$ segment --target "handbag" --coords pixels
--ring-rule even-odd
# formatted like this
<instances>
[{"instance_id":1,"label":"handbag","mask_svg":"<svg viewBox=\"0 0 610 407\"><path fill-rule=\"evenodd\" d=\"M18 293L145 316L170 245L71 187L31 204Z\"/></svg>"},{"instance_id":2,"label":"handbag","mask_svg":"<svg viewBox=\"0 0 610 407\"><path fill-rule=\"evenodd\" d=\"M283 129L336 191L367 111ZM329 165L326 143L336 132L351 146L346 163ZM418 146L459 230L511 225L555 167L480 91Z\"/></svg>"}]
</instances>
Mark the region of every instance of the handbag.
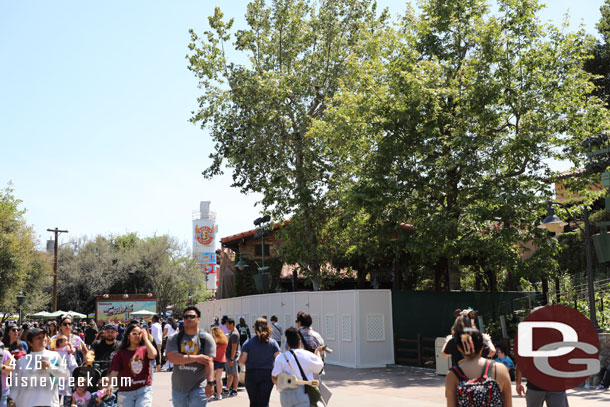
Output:
<instances>
[{"instance_id":1,"label":"handbag","mask_svg":"<svg viewBox=\"0 0 610 407\"><path fill-rule=\"evenodd\" d=\"M318 386L304 385L305 391L308 396L310 401L310 405L316 406L319 400L320 401L322 397L321 392ZM306 376L297 358L295 353L291 350L290 350L299 368L303 380L305 380Z\"/></svg>"}]
</instances>

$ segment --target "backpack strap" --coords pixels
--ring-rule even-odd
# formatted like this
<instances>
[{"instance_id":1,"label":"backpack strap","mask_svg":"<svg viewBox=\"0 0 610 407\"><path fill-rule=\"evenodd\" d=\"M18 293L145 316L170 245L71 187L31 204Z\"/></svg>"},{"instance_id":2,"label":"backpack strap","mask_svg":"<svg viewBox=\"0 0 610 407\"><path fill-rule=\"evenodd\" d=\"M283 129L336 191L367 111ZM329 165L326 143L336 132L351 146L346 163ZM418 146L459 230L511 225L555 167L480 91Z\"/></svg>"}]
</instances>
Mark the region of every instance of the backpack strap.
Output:
<instances>
[{"instance_id":1,"label":"backpack strap","mask_svg":"<svg viewBox=\"0 0 610 407\"><path fill-rule=\"evenodd\" d=\"M205 334L206 332L202 330L199 330L197 335L199 339L199 354L203 354L203 348L202 344L205 339ZM184 330L180 330L179 332L178 330L177 341L177 345L179 354L180 353L184 354L186 353L181 352L181 343L184 337Z\"/></svg>"},{"instance_id":2,"label":"backpack strap","mask_svg":"<svg viewBox=\"0 0 610 407\"><path fill-rule=\"evenodd\" d=\"M184 336L184 332L185 331L182 330L178 331L177 339L177 343L178 351L179 353L184 354L186 354L181 351L181 343Z\"/></svg>"},{"instance_id":3,"label":"backpack strap","mask_svg":"<svg viewBox=\"0 0 610 407\"><path fill-rule=\"evenodd\" d=\"M488 377L490 366L495 362L487 358L486 364L484 365L481 377L485 379L489 378Z\"/></svg>"},{"instance_id":4,"label":"backpack strap","mask_svg":"<svg viewBox=\"0 0 610 407\"><path fill-rule=\"evenodd\" d=\"M314 351L315 353L315 349L312 350L312 349L308 341L306 341L305 337L299 329L298 332L298 333L302 343L304 349L313 353Z\"/></svg>"},{"instance_id":5,"label":"backpack strap","mask_svg":"<svg viewBox=\"0 0 610 407\"><path fill-rule=\"evenodd\" d=\"M467 376L465 375L463 371L459 365L457 365L453 367L452 366L451 371L457 376L459 381L467 381L469 380Z\"/></svg>"},{"instance_id":6,"label":"backpack strap","mask_svg":"<svg viewBox=\"0 0 610 407\"><path fill-rule=\"evenodd\" d=\"M290 349L290 351L292 354L299 368L302 378L302 380L306 381L307 379L307 378L298 360L298 359L292 349ZM305 393L307 393L307 389L305 386Z\"/></svg>"}]
</instances>

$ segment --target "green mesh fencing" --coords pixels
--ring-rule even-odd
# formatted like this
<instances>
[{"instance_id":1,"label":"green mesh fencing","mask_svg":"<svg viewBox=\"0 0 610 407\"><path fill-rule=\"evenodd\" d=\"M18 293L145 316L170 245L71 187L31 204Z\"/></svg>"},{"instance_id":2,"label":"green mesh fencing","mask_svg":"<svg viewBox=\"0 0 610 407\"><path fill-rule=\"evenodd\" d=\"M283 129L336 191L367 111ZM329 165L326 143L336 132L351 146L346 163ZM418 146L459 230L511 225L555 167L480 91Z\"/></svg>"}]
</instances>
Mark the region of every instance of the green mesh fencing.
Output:
<instances>
[{"instance_id":1,"label":"green mesh fencing","mask_svg":"<svg viewBox=\"0 0 610 407\"><path fill-rule=\"evenodd\" d=\"M536 292L488 292L472 291L468 292L448 291L392 291L393 322L394 332L401 338L416 338L418 333L426 337L444 337L450 333L450 329L454 321L453 314L455 309L465 309L470 307L478 311L483 318L484 325L496 320L501 315L511 314L518 310L528 310L536 301Z\"/></svg>"}]
</instances>

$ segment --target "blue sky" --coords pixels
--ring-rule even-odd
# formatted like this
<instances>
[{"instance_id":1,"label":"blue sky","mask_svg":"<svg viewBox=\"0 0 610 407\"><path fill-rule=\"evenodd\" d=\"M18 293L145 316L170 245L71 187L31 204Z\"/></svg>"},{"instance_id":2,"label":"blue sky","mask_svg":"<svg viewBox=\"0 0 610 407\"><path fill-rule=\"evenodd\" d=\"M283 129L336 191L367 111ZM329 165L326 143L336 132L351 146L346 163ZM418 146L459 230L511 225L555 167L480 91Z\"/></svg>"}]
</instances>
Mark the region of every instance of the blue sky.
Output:
<instances>
[{"instance_id":1,"label":"blue sky","mask_svg":"<svg viewBox=\"0 0 610 407\"><path fill-rule=\"evenodd\" d=\"M141 236L168 233L191 246L191 214L203 199L212 201L211 209L216 212L220 237L251 229L253 219L259 216L255 196L244 196L231 187L230 173L212 180L204 180L200 173L209 163L208 156L213 146L206 132L187 122L199 94L194 76L187 69L186 54L190 27L200 33L207 28L207 18L219 4L228 17L236 17L236 27L242 27L247 1L117 1L91 2L59 1L1 1L0 9L0 188L12 181L16 196L23 200L27 222L33 226L42 243L51 236L45 229L57 227L71 231L60 242L76 237L136 232ZM582 22L588 32L594 34L602 0L552 0L540 16L558 24L567 11L573 28ZM381 7L388 6L393 15L403 12L405 1L378 1Z\"/></svg>"}]
</instances>

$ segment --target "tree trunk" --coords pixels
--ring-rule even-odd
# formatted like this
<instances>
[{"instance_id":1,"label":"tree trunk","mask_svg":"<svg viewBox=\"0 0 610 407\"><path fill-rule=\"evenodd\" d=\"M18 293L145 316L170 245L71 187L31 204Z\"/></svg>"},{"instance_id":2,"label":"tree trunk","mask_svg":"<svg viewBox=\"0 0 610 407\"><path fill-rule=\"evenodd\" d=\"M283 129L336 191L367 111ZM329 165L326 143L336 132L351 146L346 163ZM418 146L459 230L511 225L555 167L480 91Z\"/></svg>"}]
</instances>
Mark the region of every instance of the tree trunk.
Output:
<instances>
[{"instance_id":1,"label":"tree trunk","mask_svg":"<svg viewBox=\"0 0 610 407\"><path fill-rule=\"evenodd\" d=\"M307 265L311 275L314 290L318 291L320 288L320 263L317 257L318 249L318 243L315 232L315 221L311 205L313 201L311 192L307 187L304 164L304 154L303 137L301 133L297 132L295 136L296 145L295 150L295 169L296 193L298 200L299 211L303 218L303 237L308 247L305 252L303 260Z\"/></svg>"},{"instance_id":2,"label":"tree trunk","mask_svg":"<svg viewBox=\"0 0 610 407\"><path fill-rule=\"evenodd\" d=\"M365 270L359 269L357 271L357 288L360 289L365 289L366 287L366 275L369 273Z\"/></svg>"},{"instance_id":3,"label":"tree trunk","mask_svg":"<svg viewBox=\"0 0 610 407\"><path fill-rule=\"evenodd\" d=\"M476 291L482 291L483 289L483 281L482 277L480 273L476 273L475 278L475 287L474 287Z\"/></svg>"},{"instance_id":4,"label":"tree trunk","mask_svg":"<svg viewBox=\"0 0 610 407\"><path fill-rule=\"evenodd\" d=\"M506 281L506 285L507 291L514 291L514 287L512 274L510 270L507 271Z\"/></svg>"},{"instance_id":5,"label":"tree trunk","mask_svg":"<svg viewBox=\"0 0 610 407\"><path fill-rule=\"evenodd\" d=\"M440 291L444 289L445 285L443 283L446 272L447 265L445 259L439 259L435 265L435 275L434 273L435 289L436 291Z\"/></svg>"},{"instance_id":6,"label":"tree trunk","mask_svg":"<svg viewBox=\"0 0 610 407\"><path fill-rule=\"evenodd\" d=\"M497 292L498 290L498 286L496 273L491 269L487 269L486 272L488 284L488 288L490 292Z\"/></svg>"},{"instance_id":7,"label":"tree trunk","mask_svg":"<svg viewBox=\"0 0 610 407\"><path fill-rule=\"evenodd\" d=\"M541 279L542 285L542 290L544 298L543 299L543 305L547 305L548 303L548 294L549 288L548 279L545 277Z\"/></svg>"},{"instance_id":8,"label":"tree trunk","mask_svg":"<svg viewBox=\"0 0 610 407\"><path fill-rule=\"evenodd\" d=\"M448 290L461 290L460 271L457 262L450 260L447 268Z\"/></svg>"},{"instance_id":9,"label":"tree trunk","mask_svg":"<svg viewBox=\"0 0 610 407\"><path fill-rule=\"evenodd\" d=\"M561 300L560 281L559 277L555 277L555 295L556 303L559 304Z\"/></svg>"}]
</instances>

